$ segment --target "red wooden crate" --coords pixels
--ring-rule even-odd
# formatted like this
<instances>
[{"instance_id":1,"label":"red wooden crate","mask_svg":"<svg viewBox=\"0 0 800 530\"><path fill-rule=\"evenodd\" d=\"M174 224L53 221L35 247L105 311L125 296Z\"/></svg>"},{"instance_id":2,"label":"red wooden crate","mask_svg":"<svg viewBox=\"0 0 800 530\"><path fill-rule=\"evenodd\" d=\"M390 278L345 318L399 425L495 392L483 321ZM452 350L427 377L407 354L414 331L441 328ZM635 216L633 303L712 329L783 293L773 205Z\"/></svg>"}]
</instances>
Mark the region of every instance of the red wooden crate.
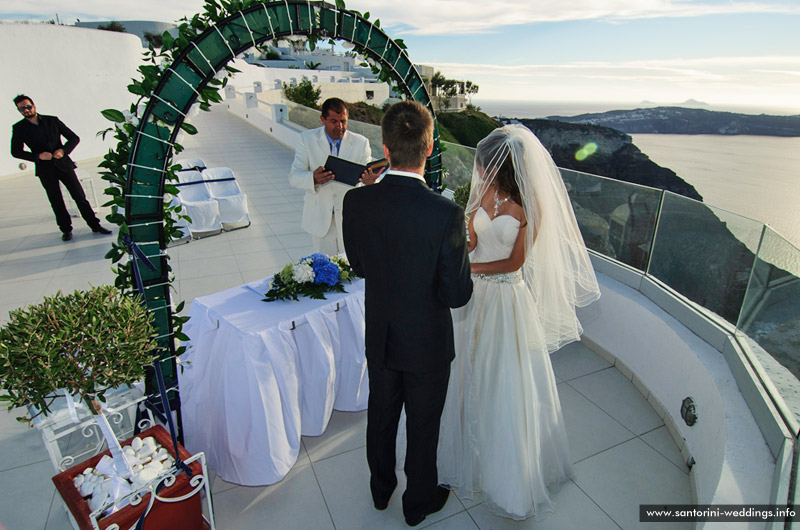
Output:
<instances>
[{"instance_id":1,"label":"red wooden crate","mask_svg":"<svg viewBox=\"0 0 800 530\"><path fill-rule=\"evenodd\" d=\"M184 529L189 530L206 528L202 516L201 493L199 492L191 497L180 502L168 503L156 500L144 523L144 530L167 530ZM89 506L73 483L73 479L89 467L95 467L103 455L110 455L110 450L91 458L56 475L52 479L62 498L78 524L80 530L92 530ZM114 523L122 529L128 529L136 523L149 504L150 493L142 497L142 502L135 506L128 505L98 521L99 529L104 530ZM157 495L168 498L178 497L188 494L193 489L186 474L181 472L171 486L163 488ZM139 434L140 438L152 436L175 457L171 436L160 426L155 426ZM196 461L189 466L194 477L202 474L202 466ZM179 444L178 451L182 460L187 460L191 455ZM130 444L132 438L120 443L123 447Z\"/></svg>"}]
</instances>

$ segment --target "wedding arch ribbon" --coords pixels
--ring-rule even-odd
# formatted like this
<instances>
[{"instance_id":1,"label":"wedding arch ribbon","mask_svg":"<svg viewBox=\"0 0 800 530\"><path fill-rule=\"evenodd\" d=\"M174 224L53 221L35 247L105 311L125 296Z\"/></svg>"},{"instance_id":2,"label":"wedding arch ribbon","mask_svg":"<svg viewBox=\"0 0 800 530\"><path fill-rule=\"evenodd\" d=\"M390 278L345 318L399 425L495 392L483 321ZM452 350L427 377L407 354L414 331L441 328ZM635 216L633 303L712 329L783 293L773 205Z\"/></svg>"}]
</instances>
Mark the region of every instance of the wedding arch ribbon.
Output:
<instances>
[{"instance_id":1,"label":"wedding arch ribbon","mask_svg":"<svg viewBox=\"0 0 800 530\"><path fill-rule=\"evenodd\" d=\"M193 475L189 467L180 457L178 447L177 433L172 416L160 361L154 356L154 365L164 417L160 417L161 421L166 420L169 429L173 444L175 456L175 465L186 473L189 478ZM124 244L128 246L133 261L132 268L137 289L141 296L142 302L146 308L146 296L143 283L139 269L138 264L140 262L144 263L149 269L154 271L155 267L145 254L131 238L128 234L124 234L122 239ZM149 400L145 400L146 407Z\"/></svg>"},{"instance_id":2,"label":"wedding arch ribbon","mask_svg":"<svg viewBox=\"0 0 800 530\"><path fill-rule=\"evenodd\" d=\"M133 266L132 266L135 283L138 291L142 297L143 301L145 300L145 293L142 278L138 266L138 262L142 262L146 267L152 271L155 271L156 267L149 259L141 249L131 238L128 234L124 234L122 238L123 242L128 248L131 254L133 261Z\"/></svg>"}]
</instances>

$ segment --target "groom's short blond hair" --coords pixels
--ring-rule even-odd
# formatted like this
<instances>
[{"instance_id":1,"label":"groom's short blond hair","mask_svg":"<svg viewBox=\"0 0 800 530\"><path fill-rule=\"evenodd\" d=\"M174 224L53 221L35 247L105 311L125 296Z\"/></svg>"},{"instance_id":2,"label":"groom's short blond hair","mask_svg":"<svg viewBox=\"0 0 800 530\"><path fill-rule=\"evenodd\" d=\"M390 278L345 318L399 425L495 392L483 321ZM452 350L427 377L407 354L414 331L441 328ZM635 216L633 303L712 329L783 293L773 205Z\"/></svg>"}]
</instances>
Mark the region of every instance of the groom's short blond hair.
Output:
<instances>
[{"instance_id":1,"label":"groom's short blond hair","mask_svg":"<svg viewBox=\"0 0 800 530\"><path fill-rule=\"evenodd\" d=\"M408 100L396 103L389 107L381 122L383 142L390 154L391 167L397 169L407 169L420 167L424 164L433 141L433 120L431 114L424 106L417 102Z\"/></svg>"}]
</instances>

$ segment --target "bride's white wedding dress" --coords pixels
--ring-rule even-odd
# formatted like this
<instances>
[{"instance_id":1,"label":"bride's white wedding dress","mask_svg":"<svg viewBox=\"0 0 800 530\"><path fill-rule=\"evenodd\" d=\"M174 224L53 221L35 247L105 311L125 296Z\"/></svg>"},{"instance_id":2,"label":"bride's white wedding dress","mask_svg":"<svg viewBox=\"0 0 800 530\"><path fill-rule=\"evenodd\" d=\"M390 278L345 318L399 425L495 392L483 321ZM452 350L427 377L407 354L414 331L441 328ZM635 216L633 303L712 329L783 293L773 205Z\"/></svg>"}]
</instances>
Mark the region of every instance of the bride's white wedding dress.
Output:
<instances>
[{"instance_id":1,"label":"bride's white wedding dress","mask_svg":"<svg viewBox=\"0 0 800 530\"><path fill-rule=\"evenodd\" d=\"M573 473L556 384L539 319L534 318L535 305L520 270L509 274L474 275L473 297L465 307L453 311L456 358L453 363L447 397L441 422L438 465L440 483L448 484L464 499L482 492L486 504L495 514L515 519L523 519L554 508L546 488L567 480ZM501 215L492 219L482 207L475 212L474 226L478 242L472 262L488 262L508 258L518 234L520 222L510 215Z\"/></svg>"}]
</instances>

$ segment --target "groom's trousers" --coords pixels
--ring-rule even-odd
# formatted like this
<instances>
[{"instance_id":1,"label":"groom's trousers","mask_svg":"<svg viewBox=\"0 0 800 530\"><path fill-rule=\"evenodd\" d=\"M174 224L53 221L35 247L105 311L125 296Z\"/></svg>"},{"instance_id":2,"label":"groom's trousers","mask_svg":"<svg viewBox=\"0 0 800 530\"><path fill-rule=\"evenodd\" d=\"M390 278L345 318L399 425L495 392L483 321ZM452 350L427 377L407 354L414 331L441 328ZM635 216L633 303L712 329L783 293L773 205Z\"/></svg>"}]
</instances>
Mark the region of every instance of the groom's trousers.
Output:
<instances>
[{"instance_id":1,"label":"groom's trousers","mask_svg":"<svg viewBox=\"0 0 800 530\"><path fill-rule=\"evenodd\" d=\"M368 421L367 426L367 458L371 474L370 487L376 505L386 504L397 484L395 472L396 460L396 439L401 409L405 406L406 417L407 445L404 470L407 477L407 486L403 498L403 510L406 518L413 518L424 513L434 495L438 481L437 462L437 450L440 421L446 396L450 370L449 363L439 370L424 372L404 372L379 366L368 361L369 383Z\"/></svg>"}]
</instances>

